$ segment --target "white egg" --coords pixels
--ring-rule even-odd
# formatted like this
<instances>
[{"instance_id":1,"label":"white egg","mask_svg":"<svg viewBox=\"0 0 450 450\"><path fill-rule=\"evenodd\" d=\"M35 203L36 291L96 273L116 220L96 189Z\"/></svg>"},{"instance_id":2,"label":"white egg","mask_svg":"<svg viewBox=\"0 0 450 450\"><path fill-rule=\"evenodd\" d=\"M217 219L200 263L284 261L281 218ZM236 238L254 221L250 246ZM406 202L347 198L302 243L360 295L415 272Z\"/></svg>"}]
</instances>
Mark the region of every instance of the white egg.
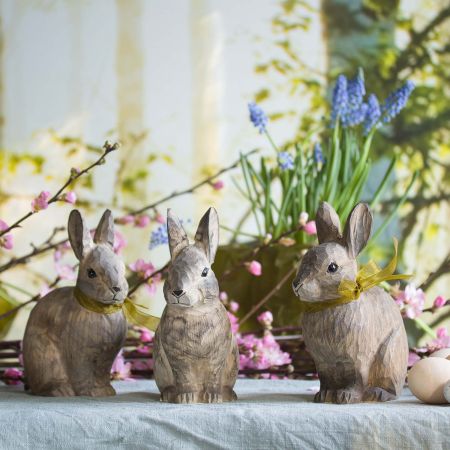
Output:
<instances>
[{"instance_id":1,"label":"white egg","mask_svg":"<svg viewBox=\"0 0 450 450\"><path fill-rule=\"evenodd\" d=\"M437 404L442 404L447 402L444 396L444 387L450 380L450 360L443 358L435 357L433 358L427 358L419 361L412 367L408 373L408 384L410 389L415 396L424 403Z\"/></svg>"},{"instance_id":2,"label":"white egg","mask_svg":"<svg viewBox=\"0 0 450 450\"><path fill-rule=\"evenodd\" d=\"M450 348L444 348L442 349L437 351L431 354L430 357L435 357L446 358L450 357Z\"/></svg>"},{"instance_id":3,"label":"white egg","mask_svg":"<svg viewBox=\"0 0 450 450\"><path fill-rule=\"evenodd\" d=\"M450 381L446 383L444 387L444 396L448 403L450 403Z\"/></svg>"}]
</instances>

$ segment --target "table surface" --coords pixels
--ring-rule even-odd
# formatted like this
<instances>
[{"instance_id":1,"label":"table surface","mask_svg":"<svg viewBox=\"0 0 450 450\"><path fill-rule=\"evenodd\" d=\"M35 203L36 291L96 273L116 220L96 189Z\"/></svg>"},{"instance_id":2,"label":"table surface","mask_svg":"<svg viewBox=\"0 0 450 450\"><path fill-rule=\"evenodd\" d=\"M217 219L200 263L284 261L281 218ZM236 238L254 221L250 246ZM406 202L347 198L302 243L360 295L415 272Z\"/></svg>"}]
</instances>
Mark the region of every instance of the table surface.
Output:
<instances>
[{"instance_id":1,"label":"table surface","mask_svg":"<svg viewBox=\"0 0 450 450\"><path fill-rule=\"evenodd\" d=\"M150 380L114 382L118 396L106 398L49 398L32 396L24 392L21 386L0 386L0 449L6 449L169 449L189 448L220 449L378 449L450 449L450 406L432 406L422 404L406 389L400 399L393 402L348 405L314 404L313 397L319 382L291 380L259 380L239 379L235 389L240 400L233 403L202 405L161 404L155 382Z\"/></svg>"}]
</instances>

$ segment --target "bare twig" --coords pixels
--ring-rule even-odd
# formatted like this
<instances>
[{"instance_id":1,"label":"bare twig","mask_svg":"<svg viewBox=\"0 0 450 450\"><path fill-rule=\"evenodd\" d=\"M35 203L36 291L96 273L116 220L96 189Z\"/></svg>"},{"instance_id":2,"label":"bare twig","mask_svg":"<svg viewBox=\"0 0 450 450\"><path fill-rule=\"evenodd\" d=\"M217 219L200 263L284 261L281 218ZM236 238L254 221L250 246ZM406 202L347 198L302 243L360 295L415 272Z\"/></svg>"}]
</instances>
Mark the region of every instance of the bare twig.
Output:
<instances>
[{"instance_id":1,"label":"bare twig","mask_svg":"<svg viewBox=\"0 0 450 450\"><path fill-rule=\"evenodd\" d=\"M61 240L56 243L52 242L56 234L65 229L62 227L56 227L53 231L51 235L39 246L35 246L31 244L33 250L26 254L19 257L13 257L7 262L0 266L0 273L5 271L17 265L23 264L28 262L30 258L39 255L57 247L63 244L68 239Z\"/></svg>"},{"instance_id":2,"label":"bare twig","mask_svg":"<svg viewBox=\"0 0 450 450\"><path fill-rule=\"evenodd\" d=\"M296 271L296 267L292 267L280 281L276 284L272 290L268 292L265 296L244 315L239 322L240 326L246 321L260 308L278 292L281 288L286 282Z\"/></svg>"},{"instance_id":3,"label":"bare twig","mask_svg":"<svg viewBox=\"0 0 450 450\"><path fill-rule=\"evenodd\" d=\"M10 316L14 314L19 310L26 306L27 305L40 299L41 295L42 294L36 294L28 300L13 308L5 313L4 313L0 315L0 320L1 320ZM61 279L58 275L55 279L49 286L50 289L54 287L58 284Z\"/></svg>"},{"instance_id":4,"label":"bare twig","mask_svg":"<svg viewBox=\"0 0 450 450\"><path fill-rule=\"evenodd\" d=\"M49 204L56 202L60 200L59 196L68 186L82 176L89 172L93 168L104 163L106 155L117 149L119 147L119 143L111 144L107 140L103 147L104 151L100 158L90 165L84 169L80 171L72 170L67 180L58 190L47 202ZM11 225L2 231L0 231L0 237L7 233L13 229L18 228L21 224L23 222L34 214L33 210L29 212L23 216Z\"/></svg>"},{"instance_id":5,"label":"bare twig","mask_svg":"<svg viewBox=\"0 0 450 450\"><path fill-rule=\"evenodd\" d=\"M240 163L240 158L230 165L220 170L214 174L206 178L189 188L181 191L175 191L159 200L153 203L136 210L130 211L127 213L131 215L136 215L141 214L146 211L153 209L160 205L160 204L177 197L195 192L197 189L206 184L208 184L215 180L219 176L237 167ZM259 151L255 149L243 155L247 157Z\"/></svg>"},{"instance_id":6,"label":"bare twig","mask_svg":"<svg viewBox=\"0 0 450 450\"><path fill-rule=\"evenodd\" d=\"M450 253L449 253L437 269L429 274L427 278L419 287L424 291L428 289L432 283L438 279L441 276L447 273L450 273Z\"/></svg>"},{"instance_id":7,"label":"bare twig","mask_svg":"<svg viewBox=\"0 0 450 450\"><path fill-rule=\"evenodd\" d=\"M145 284L151 279L158 275L163 273L168 267L169 266L169 262L168 261L165 265L145 278L141 278L138 282L129 289L128 295L132 295L139 287Z\"/></svg>"}]
</instances>

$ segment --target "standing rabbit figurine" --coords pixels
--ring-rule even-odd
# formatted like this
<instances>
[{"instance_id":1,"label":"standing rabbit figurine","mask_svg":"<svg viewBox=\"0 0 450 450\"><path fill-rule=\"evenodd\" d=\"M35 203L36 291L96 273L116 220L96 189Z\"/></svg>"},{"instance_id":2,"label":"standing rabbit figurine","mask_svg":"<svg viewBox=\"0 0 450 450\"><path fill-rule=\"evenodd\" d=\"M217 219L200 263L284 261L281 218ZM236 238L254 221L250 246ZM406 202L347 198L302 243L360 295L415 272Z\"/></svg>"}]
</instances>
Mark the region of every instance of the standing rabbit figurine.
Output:
<instances>
[{"instance_id":1,"label":"standing rabbit figurine","mask_svg":"<svg viewBox=\"0 0 450 450\"><path fill-rule=\"evenodd\" d=\"M201 219L195 237L195 243L190 245L186 234L179 220L169 208L167 218L167 224L171 261L164 287L164 294L167 303L154 339L154 373L156 382L161 394L161 401L173 403L216 403L235 400L237 396L233 390L238 371L238 349L225 308L219 299L219 288L217 280L211 268L218 247L219 233L218 215L214 208L210 208Z\"/></svg>"},{"instance_id":2,"label":"standing rabbit figurine","mask_svg":"<svg viewBox=\"0 0 450 450\"><path fill-rule=\"evenodd\" d=\"M120 308L127 296L128 286L125 276L125 266L113 250L114 237L113 220L110 210L106 210L99 223L93 239L78 210L73 210L70 215L68 225L69 240L73 250L80 263L76 287L65 287L54 290L40 300L32 311L27 324L23 344L23 357L27 384L32 394L48 396L105 396L116 395L110 383L110 373L113 362L125 340L127 324L124 314ZM96 309L86 308L86 302L93 302Z\"/></svg>"},{"instance_id":3,"label":"standing rabbit figurine","mask_svg":"<svg viewBox=\"0 0 450 450\"><path fill-rule=\"evenodd\" d=\"M386 401L395 399L401 392L407 371L408 347L404 324L398 307L388 293L376 286L363 290L355 301L329 306L337 301L342 280L357 280L357 268L356 257L366 245L370 235L372 223L372 216L367 204L358 203L350 213L342 236L338 214L328 203L321 203L316 216L316 223L319 245L310 249L304 256L293 284L294 291L306 307L302 323L305 343L315 362L320 380L320 390L315 397L315 402L352 403L366 401ZM394 278L403 278L408 276L399 275Z\"/></svg>"}]
</instances>

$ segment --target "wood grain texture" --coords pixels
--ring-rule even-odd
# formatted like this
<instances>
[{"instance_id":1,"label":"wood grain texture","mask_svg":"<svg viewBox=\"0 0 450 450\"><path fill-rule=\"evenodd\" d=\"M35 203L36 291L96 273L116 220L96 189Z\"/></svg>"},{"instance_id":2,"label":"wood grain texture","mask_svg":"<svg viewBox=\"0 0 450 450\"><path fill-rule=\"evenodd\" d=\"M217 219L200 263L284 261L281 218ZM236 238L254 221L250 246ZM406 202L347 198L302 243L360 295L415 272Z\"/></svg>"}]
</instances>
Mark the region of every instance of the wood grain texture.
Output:
<instances>
[{"instance_id":1,"label":"wood grain texture","mask_svg":"<svg viewBox=\"0 0 450 450\"><path fill-rule=\"evenodd\" d=\"M25 373L27 386L32 394L48 396L101 396L116 395L110 383L110 374L112 363L125 341L127 326L126 320L122 311L111 314L105 314L89 311L81 306L75 297L73 286L54 290L40 300L32 311L28 321L23 342L23 353ZM122 304L128 292L124 264L113 251L113 222L110 210L105 212L99 224L93 242L79 212L74 209L69 218L69 233L70 241L76 255L80 261L77 286L84 294L95 299L102 304Z\"/></svg>"},{"instance_id":2,"label":"wood grain texture","mask_svg":"<svg viewBox=\"0 0 450 450\"><path fill-rule=\"evenodd\" d=\"M394 399L400 395L406 376L408 353L407 337L399 309L389 294L379 287L374 287L361 294L359 299L347 304L312 313L305 313L302 322L305 343L315 362L320 380L320 390L314 399L318 402L349 403L365 401L386 401ZM293 285L295 293L304 301L310 302L331 300L339 297L338 288L341 280L345 278L355 280L357 271L356 256L366 244L370 235L372 216L366 204L357 204L349 218L342 236L336 221L336 214L330 205L322 203L315 220L320 224L319 245L309 250L303 258ZM337 271L329 271L332 263L337 265ZM328 224L330 231L325 232Z\"/></svg>"},{"instance_id":3,"label":"wood grain texture","mask_svg":"<svg viewBox=\"0 0 450 450\"><path fill-rule=\"evenodd\" d=\"M180 223L174 214L169 210L168 215L169 246L171 250L172 260L164 287L164 292L167 303L158 328L155 334L154 349L154 372L157 385L161 393L161 400L165 402L178 403L216 403L235 400L236 396L233 389L238 373L238 350L226 311L219 299L219 289L217 280L211 268L217 248L219 231L217 213L211 207L201 220L195 238L195 243L190 245Z\"/></svg>"}]
</instances>

